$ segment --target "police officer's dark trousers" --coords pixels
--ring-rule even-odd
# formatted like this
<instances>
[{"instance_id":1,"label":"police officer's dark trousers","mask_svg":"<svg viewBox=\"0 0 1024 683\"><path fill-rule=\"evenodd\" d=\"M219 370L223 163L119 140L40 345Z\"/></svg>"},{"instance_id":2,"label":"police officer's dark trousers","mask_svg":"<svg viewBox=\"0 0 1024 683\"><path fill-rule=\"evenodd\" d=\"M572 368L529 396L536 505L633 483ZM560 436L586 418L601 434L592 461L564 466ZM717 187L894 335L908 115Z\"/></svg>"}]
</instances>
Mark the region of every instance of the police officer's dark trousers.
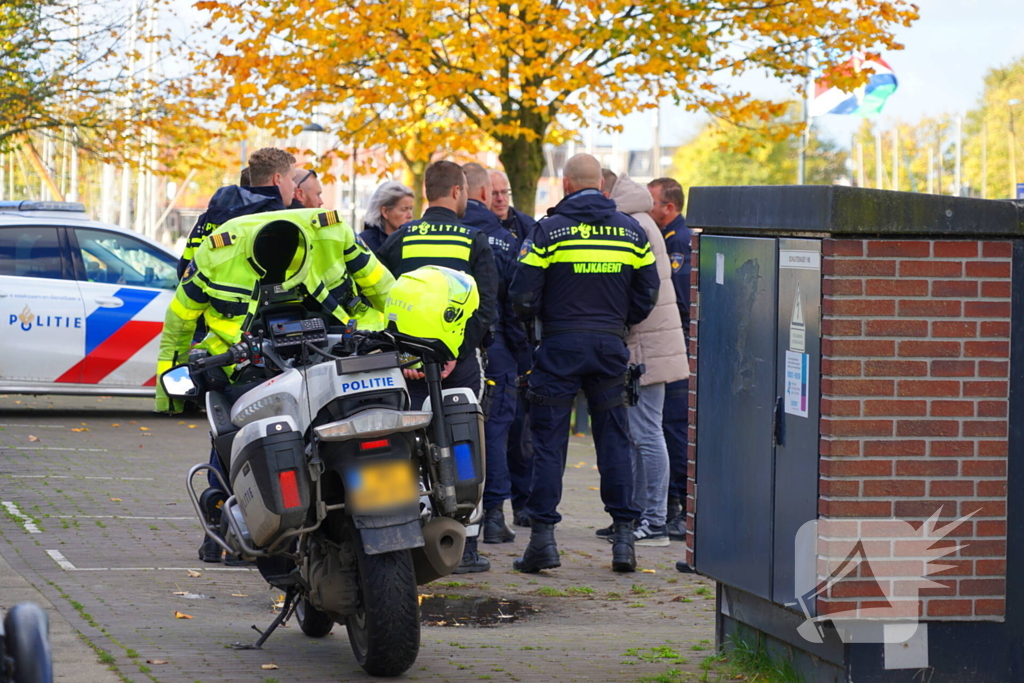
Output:
<instances>
[{"instance_id":1,"label":"police officer's dark trousers","mask_svg":"<svg viewBox=\"0 0 1024 683\"><path fill-rule=\"evenodd\" d=\"M663 411L663 430L668 451L670 464L669 497L685 501L686 495L688 423L689 384L687 379L669 383L666 387L666 393Z\"/></svg>"},{"instance_id":2,"label":"police officer's dark trousers","mask_svg":"<svg viewBox=\"0 0 1024 683\"><path fill-rule=\"evenodd\" d=\"M581 387L586 395L593 415L593 431L601 480L601 495L606 510L615 522L635 522L641 511L633 504L633 481L626 409L622 402L623 382L630 355L623 340L611 334L568 332L544 337L538 349L530 379L530 424L534 448L532 488L526 508L531 521L554 525L562 519L557 510L562 494L562 479L566 463L572 400Z\"/></svg>"},{"instance_id":3,"label":"police officer's dark trousers","mask_svg":"<svg viewBox=\"0 0 1024 683\"><path fill-rule=\"evenodd\" d=\"M485 511L501 507L511 494L511 486L506 449L510 430L515 414L517 400L515 359L508 349L502 336L498 335L493 343L487 350L488 361L485 376L495 383L488 417L485 424L486 474L483 502Z\"/></svg>"},{"instance_id":4,"label":"police officer's dark trousers","mask_svg":"<svg viewBox=\"0 0 1024 683\"><path fill-rule=\"evenodd\" d=\"M529 430L529 416L525 399L521 394L517 397L515 416L508 432L507 461L510 478L511 501L513 510L520 510L525 508L532 483L533 459L532 439ZM525 349L517 354L518 376L524 376L532 368L532 350Z\"/></svg>"}]
</instances>

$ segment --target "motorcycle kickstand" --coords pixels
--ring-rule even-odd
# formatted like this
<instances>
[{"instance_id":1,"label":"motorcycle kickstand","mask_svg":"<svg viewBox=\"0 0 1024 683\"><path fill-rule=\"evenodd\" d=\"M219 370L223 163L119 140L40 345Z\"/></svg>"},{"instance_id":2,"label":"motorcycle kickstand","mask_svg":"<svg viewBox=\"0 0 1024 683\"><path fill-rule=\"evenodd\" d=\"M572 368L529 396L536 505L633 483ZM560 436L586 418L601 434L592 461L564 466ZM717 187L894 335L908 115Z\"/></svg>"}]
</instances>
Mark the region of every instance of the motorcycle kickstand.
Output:
<instances>
[{"instance_id":1,"label":"motorcycle kickstand","mask_svg":"<svg viewBox=\"0 0 1024 683\"><path fill-rule=\"evenodd\" d=\"M297 603L294 599L298 591L297 587L292 586L287 590L282 610L265 631L261 631L254 623L251 628L260 634L260 638L253 644L245 644L240 642L232 644L230 647L236 650L260 650L266 641L279 626L289 618L294 611Z\"/></svg>"}]
</instances>

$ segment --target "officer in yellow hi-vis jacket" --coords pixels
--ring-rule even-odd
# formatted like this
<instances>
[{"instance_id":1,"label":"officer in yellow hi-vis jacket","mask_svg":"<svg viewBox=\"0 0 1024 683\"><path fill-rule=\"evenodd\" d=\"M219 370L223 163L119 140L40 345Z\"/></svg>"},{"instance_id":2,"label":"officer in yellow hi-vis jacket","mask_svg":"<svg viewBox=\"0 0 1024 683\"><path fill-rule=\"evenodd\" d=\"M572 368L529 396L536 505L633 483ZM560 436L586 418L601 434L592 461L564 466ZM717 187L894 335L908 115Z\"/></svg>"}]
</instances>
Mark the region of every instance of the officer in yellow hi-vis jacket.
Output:
<instances>
[{"instance_id":1,"label":"officer in yellow hi-vis jacket","mask_svg":"<svg viewBox=\"0 0 1024 683\"><path fill-rule=\"evenodd\" d=\"M196 346L215 354L222 353L239 340L252 321L258 304L260 285L279 284L301 296L311 298L340 322L383 309L387 294L394 282L392 275L355 236L351 228L339 218L337 212L314 209L301 209L266 213L232 219L222 225L203 242L186 271L167 312L159 350L157 372L158 376L174 365L186 362L198 319L203 318L208 334ZM157 381L156 410L178 412L181 407L168 399Z\"/></svg>"}]
</instances>

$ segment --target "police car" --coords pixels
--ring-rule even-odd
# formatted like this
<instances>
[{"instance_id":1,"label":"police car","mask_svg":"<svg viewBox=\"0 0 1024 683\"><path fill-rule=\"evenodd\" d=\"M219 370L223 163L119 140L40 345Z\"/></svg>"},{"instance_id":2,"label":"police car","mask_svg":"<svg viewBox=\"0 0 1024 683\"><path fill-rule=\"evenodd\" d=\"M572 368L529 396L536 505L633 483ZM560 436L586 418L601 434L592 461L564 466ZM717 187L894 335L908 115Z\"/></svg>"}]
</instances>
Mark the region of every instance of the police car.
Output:
<instances>
[{"instance_id":1,"label":"police car","mask_svg":"<svg viewBox=\"0 0 1024 683\"><path fill-rule=\"evenodd\" d=\"M176 271L177 257L158 243L128 230L88 219L82 204L67 202L0 202L0 393L153 396L157 353L165 313L177 284Z\"/></svg>"}]
</instances>

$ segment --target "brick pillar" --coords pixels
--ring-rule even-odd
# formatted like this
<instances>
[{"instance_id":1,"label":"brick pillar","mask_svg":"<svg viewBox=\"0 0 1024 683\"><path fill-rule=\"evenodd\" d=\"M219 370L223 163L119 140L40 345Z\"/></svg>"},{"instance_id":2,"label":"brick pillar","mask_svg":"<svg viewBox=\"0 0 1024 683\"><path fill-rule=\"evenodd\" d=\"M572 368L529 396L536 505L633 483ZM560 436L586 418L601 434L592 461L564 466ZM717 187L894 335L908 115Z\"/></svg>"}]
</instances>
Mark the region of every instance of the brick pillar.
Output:
<instances>
[{"instance_id":1,"label":"brick pillar","mask_svg":"<svg viewBox=\"0 0 1024 683\"><path fill-rule=\"evenodd\" d=\"M823 247L821 420L819 516L831 520L853 517L891 517L919 523L941 508L941 518L948 522L973 512L951 535L966 547L942 562L953 567L933 577L943 587L924 590L918 603L921 617L946 620L1002 620L1005 600L1008 405L1011 274L1011 244L1007 241L978 241L824 239ZM843 591L819 602L820 614L870 605L875 582L866 580L860 593L855 582L845 582Z\"/></svg>"}]
</instances>

